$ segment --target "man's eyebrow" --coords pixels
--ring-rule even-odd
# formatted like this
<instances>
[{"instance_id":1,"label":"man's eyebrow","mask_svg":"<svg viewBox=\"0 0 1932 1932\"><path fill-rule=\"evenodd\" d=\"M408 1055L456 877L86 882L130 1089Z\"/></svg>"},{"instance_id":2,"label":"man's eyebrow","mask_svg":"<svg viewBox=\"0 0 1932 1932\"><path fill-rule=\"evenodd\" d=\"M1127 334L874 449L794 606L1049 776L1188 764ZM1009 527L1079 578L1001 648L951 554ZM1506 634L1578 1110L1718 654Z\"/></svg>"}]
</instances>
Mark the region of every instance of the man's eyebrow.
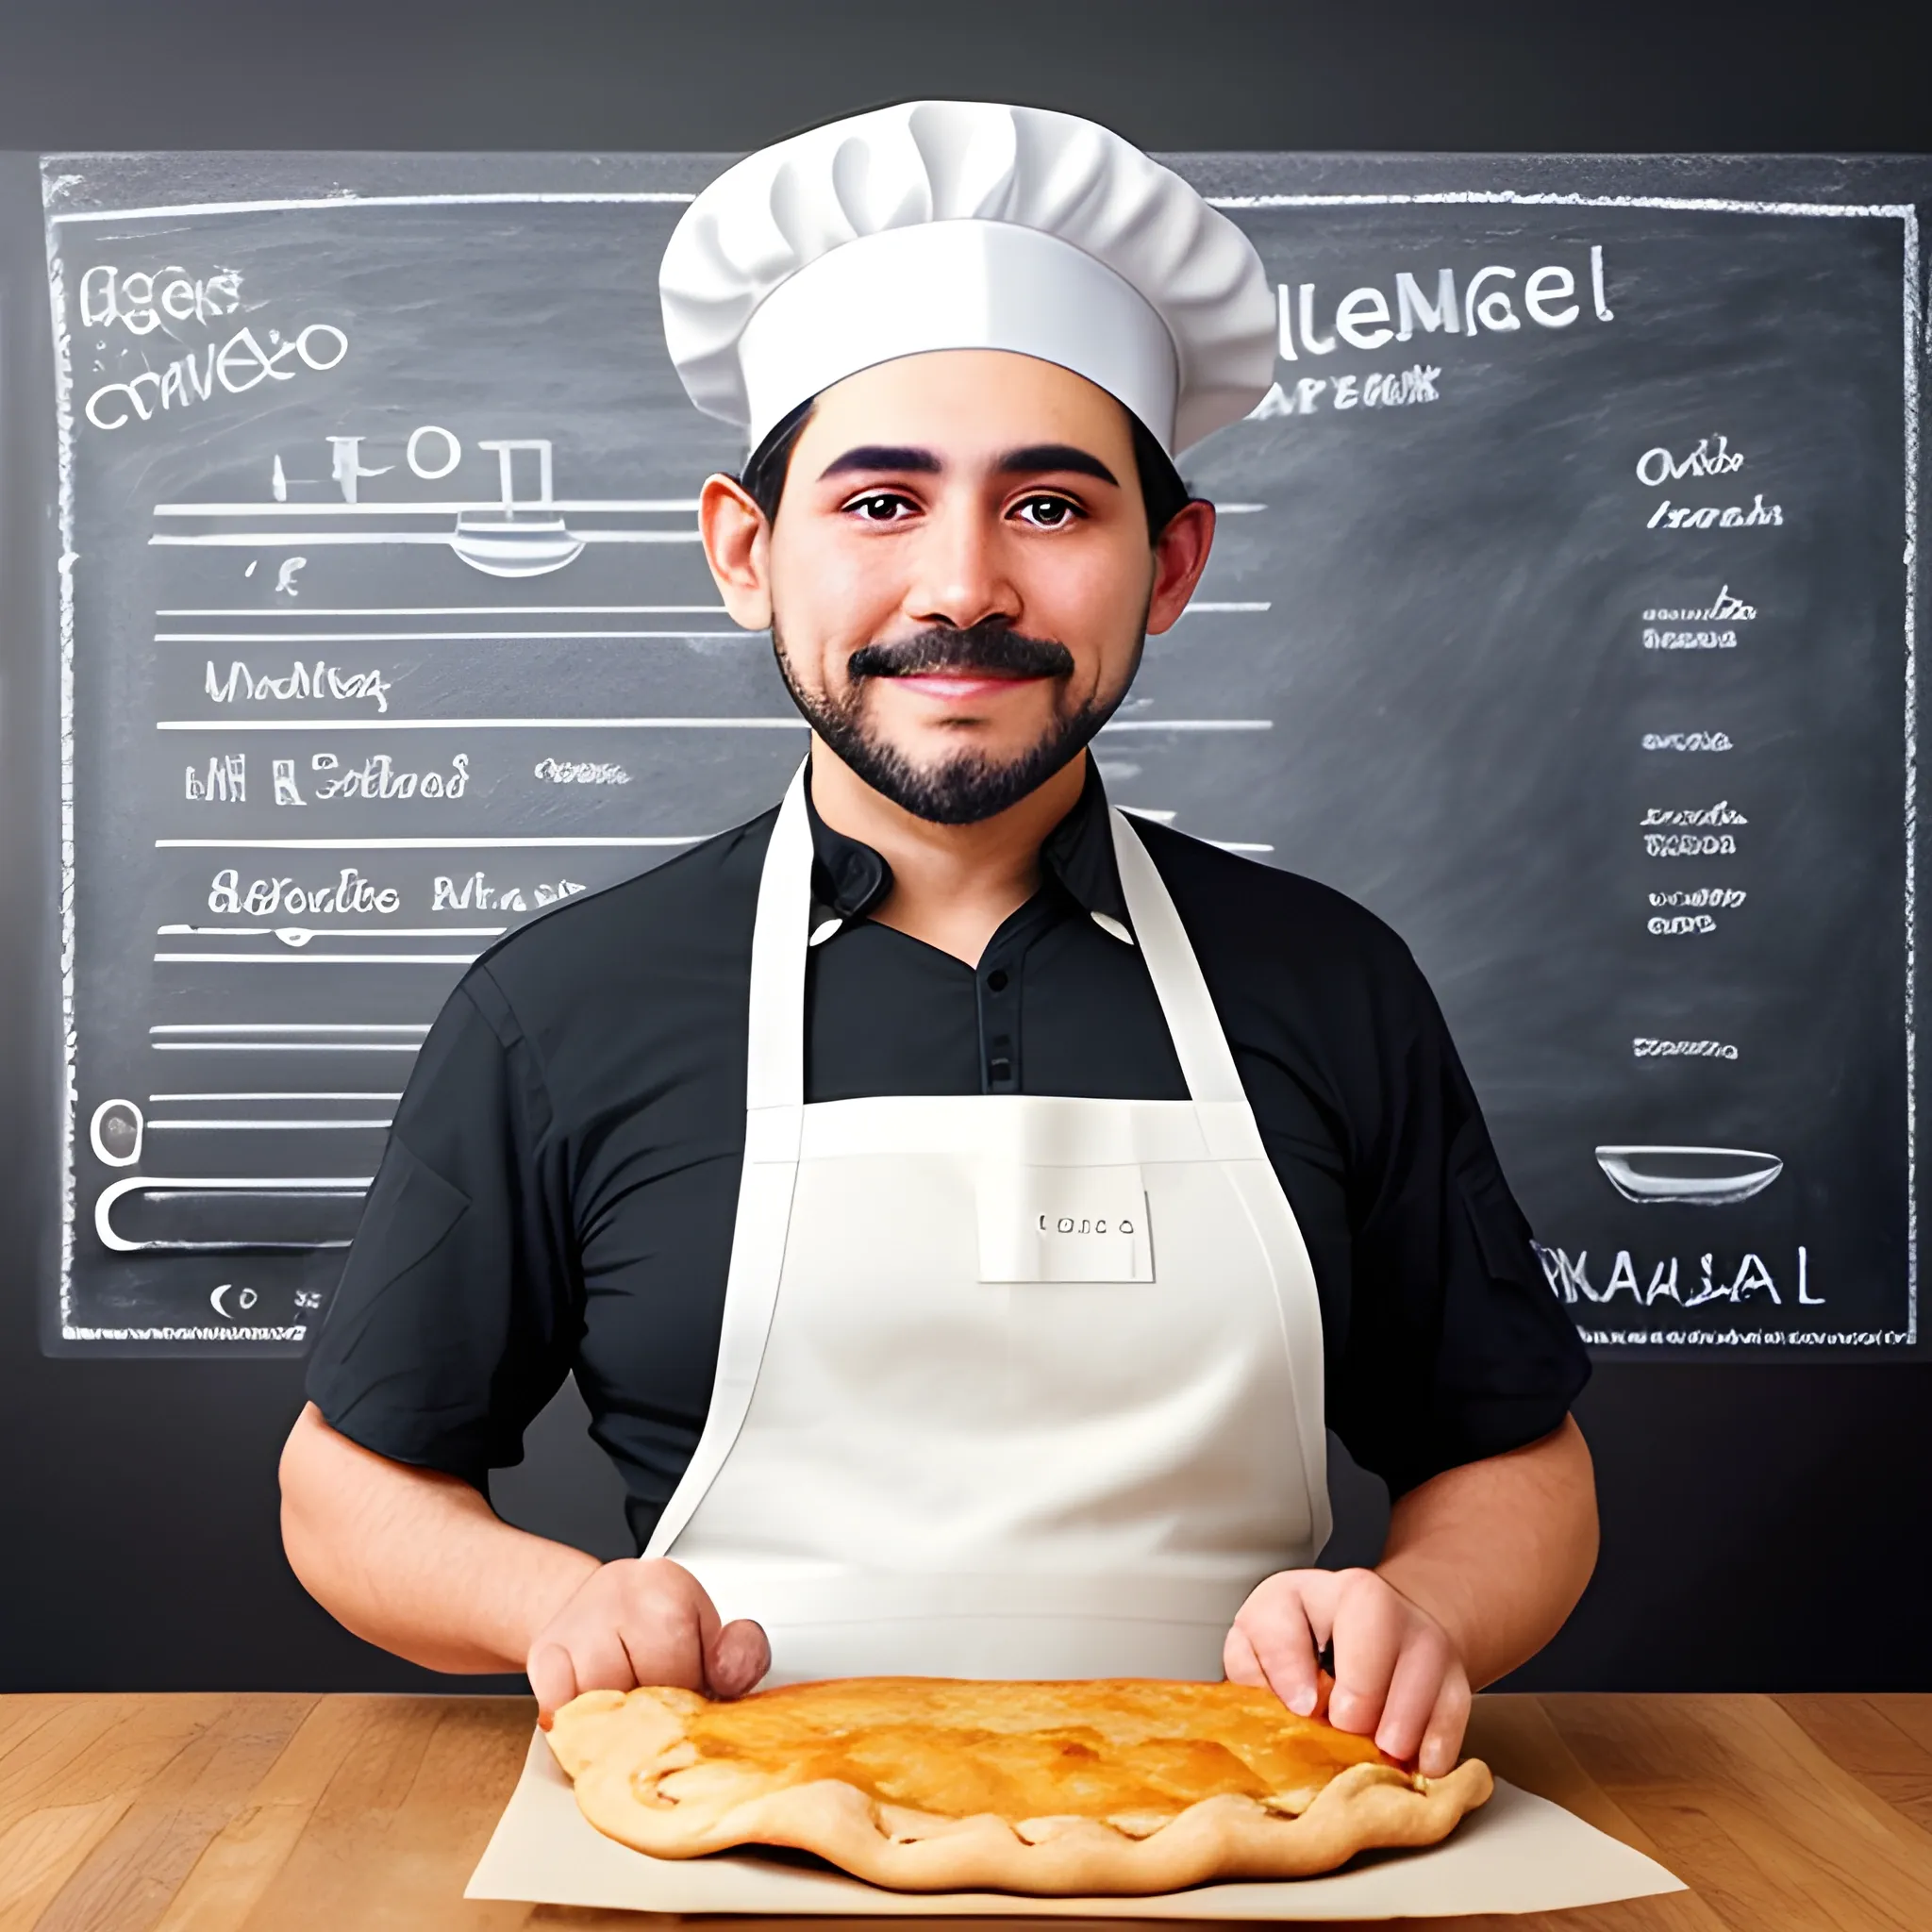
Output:
<instances>
[{"instance_id":1,"label":"man's eyebrow","mask_svg":"<svg viewBox=\"0 0 1932 1932\"><path fill-rule=\"evenodd\" d=\"M931 450L916 447L882 445L859 445L847 450L833 460L821 474L821 480L841 474L868 471L906 472L936 475L941 471L941 461Z\"/></svg>"},{"instance_id":2,"label":"man's eyebrow","mask_svg":"<svg viewBox=\"0 0 1932 1932\"><path fill-rule=\"evenodd\" d=\"M1046 443L1022 447L1005 453L996 460L995 473L1003 475L1024 475L1060 471L1081 474L1118 487L1118 480L1109 468L1095 456L1072 444Z\"/></svg>"}]
</instances>

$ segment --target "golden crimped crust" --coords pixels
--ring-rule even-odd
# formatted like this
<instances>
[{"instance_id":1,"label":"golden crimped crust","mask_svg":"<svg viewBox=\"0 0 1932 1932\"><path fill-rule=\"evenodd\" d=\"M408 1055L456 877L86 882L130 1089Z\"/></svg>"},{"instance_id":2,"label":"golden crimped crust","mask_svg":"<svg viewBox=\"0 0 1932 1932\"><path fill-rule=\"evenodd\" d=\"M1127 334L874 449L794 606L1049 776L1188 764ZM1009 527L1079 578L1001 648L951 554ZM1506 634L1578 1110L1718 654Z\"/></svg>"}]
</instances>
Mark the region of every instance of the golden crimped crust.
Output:
<instances>
[{"instance_id":1,"label":"golden crimped crust","mask_svg":"<svg viewBox=\"0 0 1932 1932\"><path fill-rule=\"evenodd\" d=\"M786 1686L722 1703L676 1688L585 1692L557 1712L548 1739L588 1820L607 1835L658 1857L687 1857L751 1843L798 1847L881 1887L915 1891L997 1890L1045 1896L1154 1893L1221 1879L1289 1879L1330 1871L1362 1849L1434 1844L1491 1793L1489 1770L1472 1758L1440 1780L1406 1771L1367 1740L1291 1712L1268 1690L1148 1678L1035 1683L885 1676Z\"/></svg>"}]
</instances>

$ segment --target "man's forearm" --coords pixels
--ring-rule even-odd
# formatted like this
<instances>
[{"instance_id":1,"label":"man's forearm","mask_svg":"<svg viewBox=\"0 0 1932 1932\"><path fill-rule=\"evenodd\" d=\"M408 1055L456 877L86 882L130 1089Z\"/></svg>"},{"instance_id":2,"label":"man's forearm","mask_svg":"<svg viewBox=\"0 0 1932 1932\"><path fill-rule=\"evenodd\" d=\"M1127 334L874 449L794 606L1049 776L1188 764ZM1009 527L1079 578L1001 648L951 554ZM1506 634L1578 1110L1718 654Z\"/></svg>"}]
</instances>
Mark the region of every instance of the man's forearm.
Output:
<instances>
[{"instance_id":1,"label":"man's forearm","mask_svg":"<svg viewBox=\"0 0 1932 1932\"><path fill-rule=\"evenodd\" d=\"M1456 1644L1472 1686L1481 1688L1534 1656L1557 1631L1581 1594L1597 1558L1598 1530L1591 1458L1574 1419L1566 1418L1559 1429L1524 1448L1444 1472L1404 1496L1394 1505L1384 1556L1375 1568L1389 1583L1437 1620Z\"/></svg>"},{"instance_id":2,"label":"man's forearm","mask_svg":"<svg viewBox=\"0 0 1932 1932\"><path fill-rule=\"evenodd\" d=\"M496 1517L484 1497L458 1477L399 1466L357 1445L330 1428L311 1404L292 1430L281 1462L283 1539L291 1565L310 1594L353 1633L410 1660L444 1672L486 1672L522 1669L531 1639L598 1568L599 1560L585 1552L515 1529Z\"/></svg>"}]
</instances>

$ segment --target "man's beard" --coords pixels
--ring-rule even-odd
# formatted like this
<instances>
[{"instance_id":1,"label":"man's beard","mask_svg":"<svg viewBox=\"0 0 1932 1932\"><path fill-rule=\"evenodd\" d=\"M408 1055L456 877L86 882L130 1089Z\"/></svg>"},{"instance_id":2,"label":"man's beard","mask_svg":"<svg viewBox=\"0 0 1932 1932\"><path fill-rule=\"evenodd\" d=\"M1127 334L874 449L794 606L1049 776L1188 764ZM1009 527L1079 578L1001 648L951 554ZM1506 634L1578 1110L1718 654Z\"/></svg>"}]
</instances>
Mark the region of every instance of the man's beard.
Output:
<instances>
[{"instance_id":1,"label":"man's beard","mask_svg":"<svg viewBox=\"0 0 1932 1932\"><path fill-rule=\"evenodd\" d=\"M861 646L848 660L850 686L841 700L805 691L795 679L775 622L772 630L778 667L795 704L820 737L867 784L911 814L938 824L968 824L992 817L1028 795L1074 758L1108 722L1125 695L1144 641L1144 631L1120 691L1106 701L1090 698L1070 713L1058 714L1034 745L1005 762L971 750L922 769L874 733L864 713L864 695L868 678L949 672L1068 678L1075 668L1071 653L1059 642L1029 638L995 622L960 629L935 627L903 641Z\"/></svg>"}]
</instances>

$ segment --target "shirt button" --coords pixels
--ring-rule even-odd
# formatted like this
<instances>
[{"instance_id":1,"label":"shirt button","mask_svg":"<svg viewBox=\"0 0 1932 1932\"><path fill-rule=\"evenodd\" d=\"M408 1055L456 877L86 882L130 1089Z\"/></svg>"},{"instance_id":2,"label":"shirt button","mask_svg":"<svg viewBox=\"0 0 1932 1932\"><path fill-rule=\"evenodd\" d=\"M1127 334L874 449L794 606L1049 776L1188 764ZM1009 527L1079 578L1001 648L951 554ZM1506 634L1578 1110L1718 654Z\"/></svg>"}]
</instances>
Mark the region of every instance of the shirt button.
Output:
<instances>
[{"instance_id":1,"label":"shirt button","mask_svg":"<svg viewBox=\"0 0 1932 1932\"><path fill-rule=\"evenodd\" d=\"M1008 975L1004 969L996 969L988 975L987 985L994 992L1004 991L1008 984Z\"/></svg>"}]
</instances>

